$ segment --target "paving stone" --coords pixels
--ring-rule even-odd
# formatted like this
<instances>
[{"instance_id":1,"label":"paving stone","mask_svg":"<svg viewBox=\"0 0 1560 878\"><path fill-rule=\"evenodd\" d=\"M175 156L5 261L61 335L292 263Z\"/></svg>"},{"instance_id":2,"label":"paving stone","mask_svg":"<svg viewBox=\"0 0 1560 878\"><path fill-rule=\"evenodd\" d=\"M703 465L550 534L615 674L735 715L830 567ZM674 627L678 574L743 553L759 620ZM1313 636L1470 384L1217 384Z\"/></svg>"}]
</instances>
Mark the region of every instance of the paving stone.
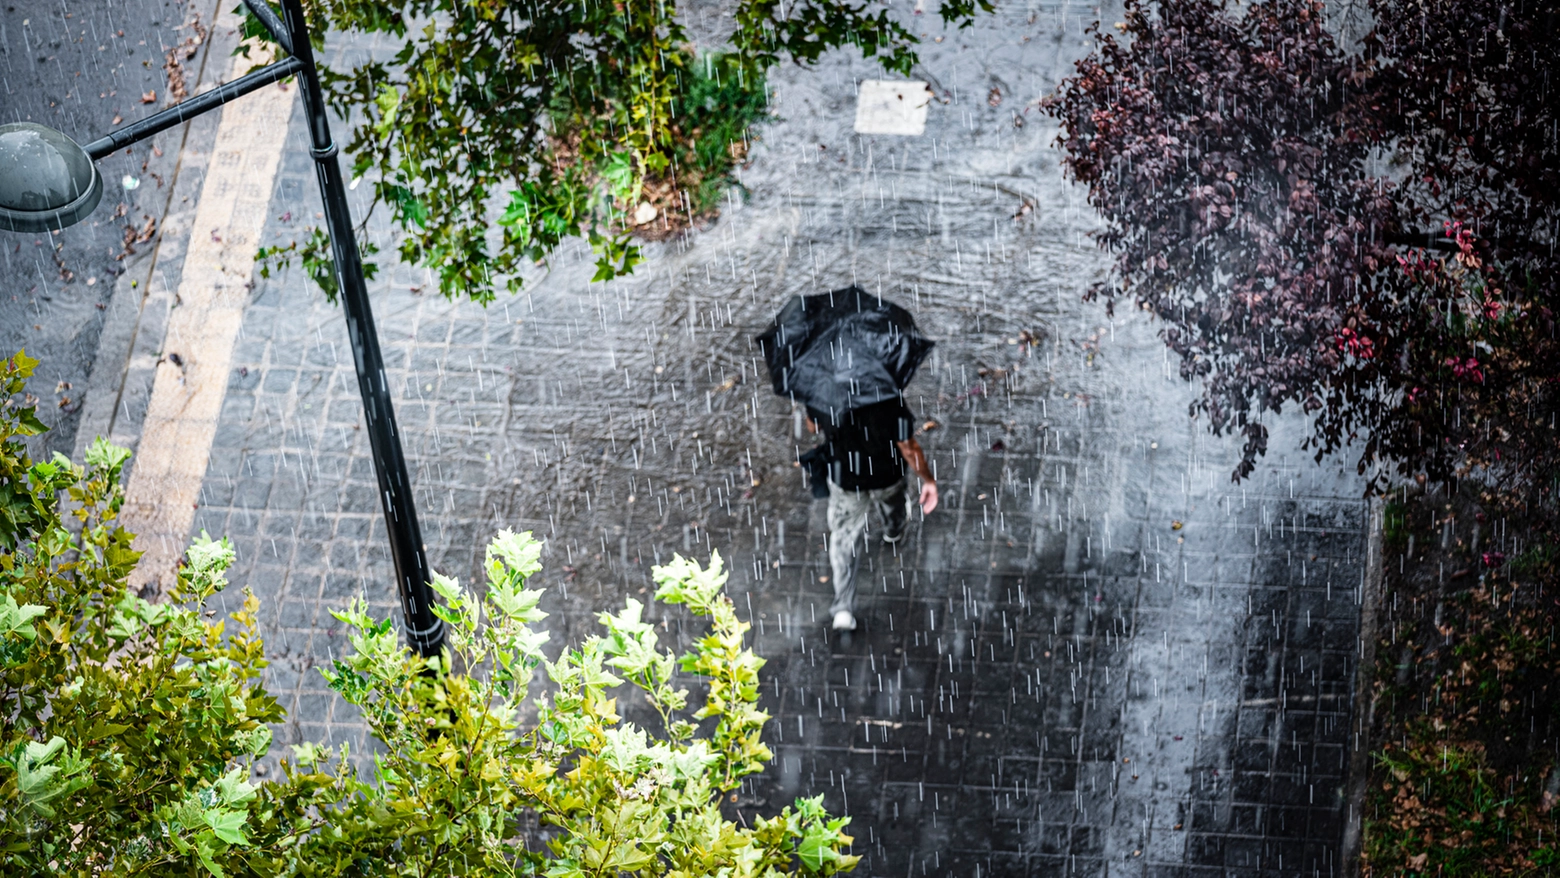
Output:
<instances>
[{"instance_id":1,"label":"paving stone","mask_svg":"<svg viewBox=\"0 0 1560 878\"><path fill-rule=\"evenodd\" d=\"M851 815L864 875L1336 875L1365 516L1356 480L1294 452L1300 425L1275 418L1271 455L1245 484L1227 481L1239 448L1184 417L1191 392L1166 365L1155 327L1133 312L1110 319L1078 296L1104 269L1082 193L1063 187L1045 124L1014 129L1010 115L974 102L992 75L1020 72L1037 97L1063 72L1070 49L1011 46L1010 33L1058 25L1061 7L1005 10L957 39L981 53L929 46L928 65L961 100L932 108L925 139L862 138L850 133L851 83L871 66L832 54L812 71L776 71L778 122L768 128L743 179L753 196L689 239L651 246L635 278L591 286L591 254L571 243L521 297L485 308L413 292L424 272L388 266L371 288L430 559L439 571L480 582L481 545L500 526L545 536L549 619L555 644L595 630L593 614L648 590L650 565L719 547L733 574L728 587L766 663L761 691L775 763L744 787L744 810L772 811L796 796L823 794L828 808ZM346 647L331 610L362 594L381 615L396 608L374 476L340 314L292 271L255 283L197 522L239 542L233 580L261 596L272 687L292 714L276 741L350 741L356 753L371 752L360 717L328 691L317 670ZM808 501L792 463L800 445L789 405L771 395L750 340L786 298L854 282L910 306L939 346L906 395L918 415L941 426L921 437L940 476L944 502L899 549L874 548L865 563L858 631L845 638L827 630L823 504ZM265 237L285 242L318 210L305 144L295 118ZM678 611L650 610L683 645L697 632ZM1014 225L1015 191L1037 202L1039 221ZM1037 330L1044 342L1024 351L1007 340Z\"/></svg>"}]
</instances>

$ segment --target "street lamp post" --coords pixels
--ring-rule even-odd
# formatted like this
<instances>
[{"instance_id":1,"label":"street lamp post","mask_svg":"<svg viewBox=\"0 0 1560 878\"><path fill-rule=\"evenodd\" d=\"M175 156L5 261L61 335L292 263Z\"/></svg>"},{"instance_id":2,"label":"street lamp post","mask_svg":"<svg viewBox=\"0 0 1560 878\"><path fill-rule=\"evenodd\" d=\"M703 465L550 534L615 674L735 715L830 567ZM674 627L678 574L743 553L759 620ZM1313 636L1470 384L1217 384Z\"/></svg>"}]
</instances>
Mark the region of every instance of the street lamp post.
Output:
<instances>
[{"instance_id":1,"label":"street lamp post","mask_svg":"<svg viewBox=\"0 0 1560 878\"><path fill-rule=\"evenodd\" d=\"M298 78L337 276L402 607L408 644L422 656L438 656L444 641L444 623L434 615L430 575L355 236L341 174L300 0L280 0L285 19L279 19L265 0L243 0L289 57L81 146L60 132L27 122L0 126L0 229L27 232L56 230L80 221L99 204L103 184L94 162L125 146L144 139L269 84L294 76Z\"/></svg>"}]
</instances>

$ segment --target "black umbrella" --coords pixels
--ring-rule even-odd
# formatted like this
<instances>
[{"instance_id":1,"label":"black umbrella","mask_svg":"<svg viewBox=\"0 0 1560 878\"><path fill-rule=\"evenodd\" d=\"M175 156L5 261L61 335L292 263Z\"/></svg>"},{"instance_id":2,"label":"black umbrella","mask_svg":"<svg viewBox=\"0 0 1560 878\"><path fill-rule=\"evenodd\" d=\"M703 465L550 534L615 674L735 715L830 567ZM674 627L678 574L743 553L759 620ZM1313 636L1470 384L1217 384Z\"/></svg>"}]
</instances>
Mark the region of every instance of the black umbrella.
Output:
<instances>
[{"instance_id":1,"label":"black umbrella","mask_svg":"<svg viewBox=\"0 0 1560 878\"><path fill-rule=\"evenodd\" d=\"M769 369L774 392L799 402L834 420L845 411L895 398L908 383L935 343L920 334L909 311L854 286L824 294L792 298L778 314L772 327L757 338Z\"/></svg>"}]
</instances>

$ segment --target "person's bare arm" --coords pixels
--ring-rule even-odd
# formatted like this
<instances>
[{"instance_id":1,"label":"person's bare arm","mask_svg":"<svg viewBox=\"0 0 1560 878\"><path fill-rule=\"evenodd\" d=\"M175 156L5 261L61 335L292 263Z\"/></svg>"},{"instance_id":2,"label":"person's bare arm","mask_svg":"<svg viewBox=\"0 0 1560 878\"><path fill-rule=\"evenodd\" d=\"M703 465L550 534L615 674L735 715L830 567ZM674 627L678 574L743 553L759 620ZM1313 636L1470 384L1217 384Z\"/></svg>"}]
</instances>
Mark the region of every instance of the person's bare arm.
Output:
<instances>
[{"instance_id":1,"label":"person's bare arm","mask_svg":"<svg viewBox=\"0 0 1560 878\"><path fill-rule=\"evenodd\" d=\"M905 441L895 443L905 461L920 479L922 484L919 495L919 502L924 514L929 514L936 508L938 501L938 491L936 481L932 474L924 452L916 439L912 437Z\"/></svg>"}]
</instances>

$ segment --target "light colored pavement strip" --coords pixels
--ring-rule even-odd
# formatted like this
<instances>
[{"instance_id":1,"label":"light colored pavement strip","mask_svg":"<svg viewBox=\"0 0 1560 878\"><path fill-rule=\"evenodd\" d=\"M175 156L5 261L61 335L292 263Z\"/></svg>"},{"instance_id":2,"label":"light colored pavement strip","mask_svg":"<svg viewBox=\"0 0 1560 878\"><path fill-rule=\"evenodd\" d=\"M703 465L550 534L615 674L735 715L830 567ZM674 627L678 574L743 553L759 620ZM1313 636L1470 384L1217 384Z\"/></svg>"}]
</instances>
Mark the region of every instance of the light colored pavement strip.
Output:
<instances>
[{"instance_id":1,"label":"light colored pavement strip","mask_svg":"<svg viewBox=\"0 0 1560 878\"><path fill-rule=\"evenodd\" d=\"M135 547L145 553L131 585L168 584L187 542L229 376L232 354L248 295L258 246L293 104L294 91L278 87L262 89L223 111L210 168L200 195L178 292L170 319L122 515L126 528L137 534ZM253 62L236 56L232 77L242 76Z\"/></svg>"}]
</instances>

